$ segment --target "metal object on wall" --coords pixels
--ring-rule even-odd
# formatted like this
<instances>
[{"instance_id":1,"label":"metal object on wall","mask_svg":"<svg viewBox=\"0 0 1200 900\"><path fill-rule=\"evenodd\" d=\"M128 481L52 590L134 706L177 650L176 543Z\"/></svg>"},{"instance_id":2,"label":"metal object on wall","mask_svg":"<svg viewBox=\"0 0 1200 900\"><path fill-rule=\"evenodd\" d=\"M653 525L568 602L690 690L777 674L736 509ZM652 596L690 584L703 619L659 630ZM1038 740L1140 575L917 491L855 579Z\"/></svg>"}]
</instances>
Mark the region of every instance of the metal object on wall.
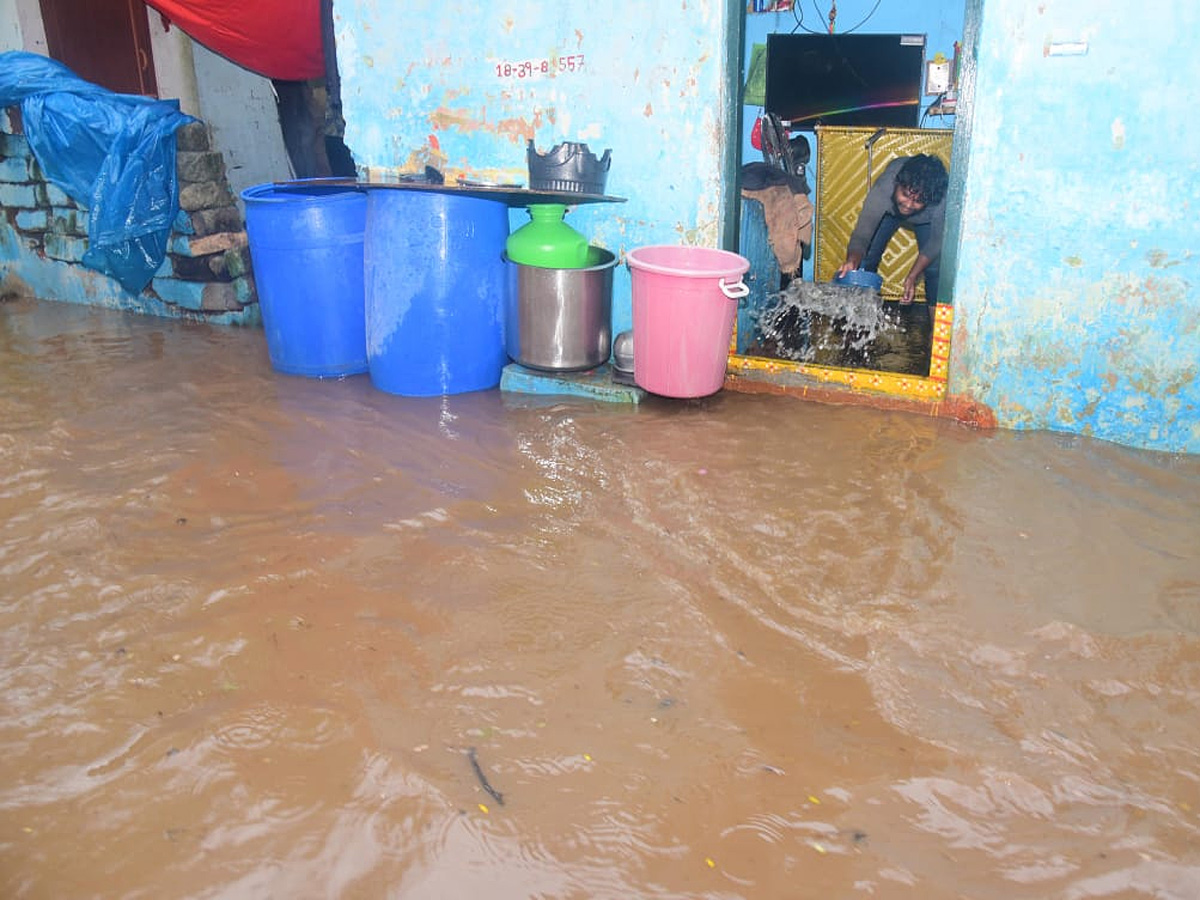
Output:
<instances>
[{"instance_id":1,"label":"metal object on wall","mask_svg":"<svg viewBox=\"0 0 1200 900\"><path fill-rule=\"evenodd\" d=\"M829 281L845 259L846 248L872 179L877 178L893 159L923 153L937 156L949 167L953 131L938 129L874 129L867 127L817 127L818 147L814 278L818 282ZM903 278L917 256L916 240L910 231L899 229L886 250L878 271L884 279L883 298L893 300L901 296ZM918 279L917 300L924 300L924 280Z\"/></svg>"}]
</instances>

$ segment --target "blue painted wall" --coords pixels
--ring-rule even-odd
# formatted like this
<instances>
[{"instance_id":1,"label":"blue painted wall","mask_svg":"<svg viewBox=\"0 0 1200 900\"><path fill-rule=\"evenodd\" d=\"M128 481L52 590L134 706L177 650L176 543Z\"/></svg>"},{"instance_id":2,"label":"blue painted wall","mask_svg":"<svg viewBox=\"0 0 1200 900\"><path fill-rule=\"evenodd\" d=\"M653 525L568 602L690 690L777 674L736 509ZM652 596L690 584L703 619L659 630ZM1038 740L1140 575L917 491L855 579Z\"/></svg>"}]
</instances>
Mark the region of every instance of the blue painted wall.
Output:
<instances>
[{"instance_id":1,"label":"blue painted wall","mask_svg":"<svg viewBox=\"0 0 1200 900\"><path fill-rule=\"evenodd\" d=\"M991 405L1003 427L1065 430L1159 450L1200 452L1200 266L1197 217L1200 212L1200 126L1188 103L1200 73L1194 42L1200 31L1200 8L1191 0L1156 0L1135 8L1117 0L983 0L974 85L955 290L956 318L950 389Z\"/></svg>"},{"instance_id":2,"label":"blue painted wall","mask_svg":"<svg viewBox=\"0 0 1200 900\"><path fill-rule=\"evenodd\" d=\"M722 179L722 155L737 125L729 119L724 79L729 71L725 37L731 27L725 0L679 0L669 3L613 0L599 5L581 0L502 0L468 7L424 0L396 4L380 0L338 0L334 11L348 143L360 165L378 170L419 171L426 163L442 170L449 180L457 176L528 183L526 141L531 136L542 153L563 141L584 141L596 153L613 150L606 192L628 198L625 204L579 207L567 219L595 243L617 252L655 243L719 246L727 191L737 190ZM631 325L628 270L619 268L614 287L614 327L618 332ZM514 228L529 220L523 209L510 217Z\"/></svg>"}]
</instances>

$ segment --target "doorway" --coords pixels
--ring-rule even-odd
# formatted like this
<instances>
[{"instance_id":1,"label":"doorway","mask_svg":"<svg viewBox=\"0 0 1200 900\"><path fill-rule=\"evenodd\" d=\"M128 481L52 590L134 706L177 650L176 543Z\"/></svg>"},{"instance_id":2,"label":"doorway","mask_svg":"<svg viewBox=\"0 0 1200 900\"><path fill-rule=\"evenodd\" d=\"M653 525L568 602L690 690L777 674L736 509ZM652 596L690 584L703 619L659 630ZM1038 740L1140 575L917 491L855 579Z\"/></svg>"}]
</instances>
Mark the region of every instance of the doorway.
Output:
<instances>
[{"instance_id":1,"label":"doorway","mask_svg":"<svg viewBox=\"0 0 1200 900\"><path fill-rule=\"evenodd\" d=\"M920 102L920 128L940 129L953 146L936 154L949 164L950 181L947 195L941 283L933 315L919 318L928 340L922 347L926 361L915 371L908 361L917 357L906 352L905 359L887 353L900 364L872 366L871 359L830 356L821 361L780 358L769 353L758 355L744 335L758 323L754 314L739 311L737 349L731 357L731 372L768 380L793 373L829 382L930 399L944 397L948 375L949 341L952 332L954 272L970 129L970 104L974 75L973 59L983 0L942 0L941 9L931 9L917 0L900 0L875 17L880 5L864 2L861 10L848 3L839 4L838 31L874 33L928 33L927 61L942 53L949 58L954 52L954 41L959 41L958 115L946 118L937 97L924 92ZM737 59L736 109L730 110L730 120L738 122L733 152L739 187L728 200L726 246L750 258L754 253L769 260L757 273L753 261L750 276L752 299L757 290L759 303L766 306L790 280L774 266L774 255L764 234L755 233L746 211L754 206L742 200L742 164L771 160L759 145L751 146L752 125L766 112L763 106L744 105L754 54L754 44L765 40L762 33L829 32L821 8L836 9L832 3L800 3L765 4L779 10L757 15L745 2L729 10L739 36L729 59ZM879 315L878 322L897 333L885 335L889 348L908 346L897 341L913 337L901 315ZM806 174L810 184L819 181L822 163L816 131L808 134L814 145L812 168ZM800 286L815 287L816 259L805 268ZM894 301L881 304L883 313L902 312ZM826 254L845 253L844 247L822 247ZM818 280L827 281L831 273L825 270ZM814 227L821 228L820 209Z\"/></svg>"},{"instance_id":2,"label":"doorway","mask_svg":"<svg viewBox=\"0 0 1200 900\"><path fill-rule=\"evenodd\" d=\"M117 93L138 94L158 98L148 23L148 8L143 0L39 0L49 55L64 64L80 77Z\"/></svg>"}]
</instances>

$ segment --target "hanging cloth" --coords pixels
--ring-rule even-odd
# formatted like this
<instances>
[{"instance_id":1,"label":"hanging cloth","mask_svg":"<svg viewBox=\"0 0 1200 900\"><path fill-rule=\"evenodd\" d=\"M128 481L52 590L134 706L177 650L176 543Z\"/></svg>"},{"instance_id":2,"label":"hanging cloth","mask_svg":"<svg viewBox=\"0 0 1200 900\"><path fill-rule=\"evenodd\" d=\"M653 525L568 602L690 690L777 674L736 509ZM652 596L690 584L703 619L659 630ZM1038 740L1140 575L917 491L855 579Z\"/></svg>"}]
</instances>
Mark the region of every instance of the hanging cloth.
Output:
<instances>
[{"instance_id":1,"label":"hanging cloth","mask_svg":"<svg viewBox=\"0 0 1200 900\"><path fill-rule=\"evenodd\" d=\"M145 0L148 4L200 44L245 68L271 79L301 81L323 77L325 73L320 20L320 0Z\"/></svg>"}]
</instances>

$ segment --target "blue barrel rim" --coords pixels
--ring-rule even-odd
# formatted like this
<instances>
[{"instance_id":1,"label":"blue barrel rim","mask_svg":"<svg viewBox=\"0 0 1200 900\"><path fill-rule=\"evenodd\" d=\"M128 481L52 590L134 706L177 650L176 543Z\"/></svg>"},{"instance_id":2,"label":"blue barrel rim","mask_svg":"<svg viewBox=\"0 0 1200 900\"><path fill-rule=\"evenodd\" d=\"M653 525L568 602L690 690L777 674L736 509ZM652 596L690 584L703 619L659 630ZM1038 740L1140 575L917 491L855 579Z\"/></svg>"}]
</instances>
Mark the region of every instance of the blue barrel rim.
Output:
<instances>
[{"instance_id":1,"label":"blue barrel rim","mask_svg":"<svg viewBox=\"0 0 1200 900\"><path fill-rule=\"evenodd\" d=\"M348 198L355 199L366 196L366 191L354 185L336 184L329 183L321 184L322 179L314 179L312 184L291 183L283 184L269 182L247 187L240 192L240 196L246 203L265 204L276 204L306 202L317 200L336 201Z\"/></svg>"}]
</instances>

